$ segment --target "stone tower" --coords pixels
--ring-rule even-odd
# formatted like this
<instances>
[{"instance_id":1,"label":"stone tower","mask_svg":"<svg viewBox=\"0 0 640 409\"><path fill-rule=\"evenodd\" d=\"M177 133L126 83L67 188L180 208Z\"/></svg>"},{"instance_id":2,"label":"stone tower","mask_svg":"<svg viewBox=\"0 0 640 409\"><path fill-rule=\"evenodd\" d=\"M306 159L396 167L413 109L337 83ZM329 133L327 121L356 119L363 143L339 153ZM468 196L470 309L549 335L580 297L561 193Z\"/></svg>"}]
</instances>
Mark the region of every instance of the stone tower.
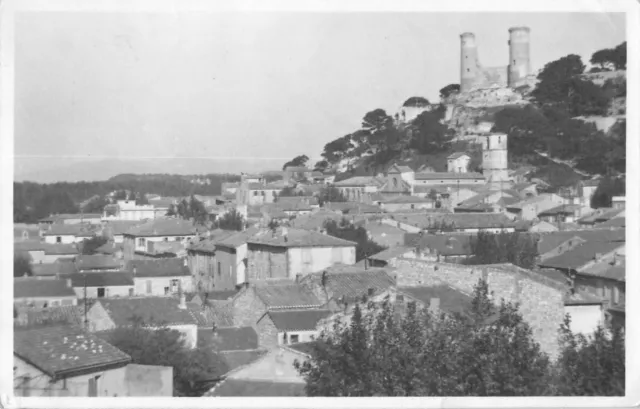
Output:
<instances>
[{"instance_id":1,"label":"stone tower","mask_svg":"<svg viewBox=\"0 0 640 409\"><path fill-rule=\"evenodd\" d=\"M483 159L482 163L483 173L487 181L488 186L493 190L500 190L504 188L508 188L507 184L508 178L508 158L507 135L503 133L493 133L486 136L483 145Z\"/></svg>"},{"instance_id":2,"label":"stone tower","mask_svg":"<svg viewBox=\"0 0 640 409\"><path fill-rule=\"evenodd\" d=\"M461 92L463 92L471 90L475 84L477 75L479 75L478 59L478 55L475 37L476 36L472 33L467 32L460 35L461 39L461 78L460 80Z\"/></svg>"},{"instance_id":3,"label":"stone tower","mask_svg":"<svg viewBox=\"0 0 640 409\"><path fill-rule=\"evenodd\" d=\"M514 27L509 29L509 53L508 86L514 88L520 85L521 82L529 75L531 70L530 65L530 28L526 27Z\"/></svg>"}]
</instances>

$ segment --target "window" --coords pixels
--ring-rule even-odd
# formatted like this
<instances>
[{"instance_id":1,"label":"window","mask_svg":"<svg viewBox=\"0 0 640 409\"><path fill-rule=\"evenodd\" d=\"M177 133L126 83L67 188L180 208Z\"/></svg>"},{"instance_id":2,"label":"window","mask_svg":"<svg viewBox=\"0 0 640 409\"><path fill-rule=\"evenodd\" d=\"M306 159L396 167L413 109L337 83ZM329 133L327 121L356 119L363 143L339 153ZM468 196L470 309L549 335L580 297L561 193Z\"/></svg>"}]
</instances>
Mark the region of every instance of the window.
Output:
<instances>
[{"instance_id":1,"label":"window","mask_svg":"<svg viewBox=\"0 0 640 409\"><path fill-rule=\"evenodd\" d=\"M410 205L411 209L415 209L415 205L413 204Z\"/></svg>"},{"instance_id":2,"label":"window","mask_svg":"<svg viewBox=\"0 0 640 409\"><path fill-rule=\"evenodd\" d=\"M166 286L168 287L164 287L164 293L165 295L169 295L170 289L170 287Z\"/></svg>"},{"instance_id":3,"label":"window","mask_svg":"<svg viewBox=\"0 0 640 409\"><path fill-rule=\"evenodd\" d=\"M222 275L221 274L221 263L219 262L217 262L217 268L218 276Z\"/></svg>"},{"instance_id":4,"label":"window","mask_svg":"<svg viewBox=\"0 0 640 409\"><path fill-rule=\"evenodd\" d=\"M470 70L471 69L467 68L467 72L470 72Z\"/></svg>"},{"instance_id":5,"label":"window","mask_svg":"<svg viewBox=\"0 0 640 409\"><path fill-rule=\"evenodd\" d=\"M104 298L105 296L105 288L98 288L97 291L97 297L100 298Z\"/></svg>"},{"instance_id":6,"label":"window","mask_svg":"<svg viewBox=\"0 0 640 409\"><path fill-rule=\"evenodd\" d=\"M612 299L612 288L610 285L606 285L605 288L605 299L610 300Z\"/></svg>"},{"instance_id":7,"label":"window","mask_svg":"<svg viewBox=\"0 0 640 409\"><path fill-rule=\"evenodd\" d=\"M180 283L178 279L172 279L170 283L171 287L171 291L173 292L177 292L180 286Z\"/></svg>"},{"instance_id":8,"label":"window","mask_svg":"<svg viewBox=\"0 0 640 409\"><path fill-rule=\"evenodd\" d=\"M45 301L43 304L42 308L47 308L48 306L48 302Z\"/></svg>"},{"instance_id":9,"label":"window","mask_svg":"<svg viewBox=\"0 0 640 409\"><path fill-rule=\"evenodd\" d=\"M132 288L130 288L128 292L130 297L132 297L134 294L134 289Z\"/></svg>"},{"instance_id":10,"label":"window","mask_svg":"<svg viewBox=\"0 0 640 409\"><path fill-rule=\"evenodd\" d=\"M163 241L164 240L166 242L170 241L169 240L169 238L168 237L164 237Z\"/></svg>"},{"instance_id":11,"label":"window","mask_svg":"<svg viewBox=\"0 0 640 409\"><path fill-rule=\"evenodd\" d=\"M138 246L141 247L145 246L145 239L143 238L139 238L138 241Z\"/></svg>"},{"instance_id":12,"label":"window","mask_svg":"<svg viewBox=\"0 0 640 409\"><path fill-rule=\"evenodd\" d=\"M618 305L620 301L619 298L620 294L619 289L616 285L614 288L613 286L613 303L614 305Z\"/></svg>"},{"instance_id":13,"label":"window","mask_svg":"<svg viewBox=\"0 0 640 409\"><path fill-rule=\"evenodd\" d=\"M147 294L151 294L152 292L152 282L151 280L147 280L146 283L146 292Z\"/></svg>"},{"instance_id":14,"label":"window","mask_svg":"<svg viewBox=\"0 0 640 409\"><path fill-rule=\"evenodd\" d=\"M62 241L62 240L61 236L57 236L56 239L56 243L61 243Z\"/></svg>"},{"instance_id":15,"label":"window","mask_svg":"<svg viewBox=\"0 0 640 409\"><path fill-rule=\"evenodd\" d=\"M230 264L229 269L229 277L232 277L232 267Z\"/></svg>"},{"instance_id":16,"label":"window","mask_svg":"<svg viewBox=\"0 0 640 409\"><path fill-rule=\"evenodd\" d=\"M255 190L253 193L254 196L257 196L258 194L257 190L256 192Z\"/></svg>"},{"instance_id":17,"label":"window","mask_svg":"<svg viewBox=\"0 0 640 409\"><path fill-rule=\"evenodd\" d=\"M299 335L295 334L291 335L290 336L290 344L295 344L299 342Z\"/></svg>"},{"instance_id":18,"label":"window","mask_svg":"<svg viewBox=\"0 0 640 409\"><path fill-rule=\"evenodd\" d=\"M397 178L394 177L393 180L393 186L396 187L397 187L398 183Z\"/></svg>"},{"instance_id":19,"label":"window","mask_svg":"<svg viewBox=\"0 0 640 409\"><path fill-rule=\"evenodd\" d=\"M60 301L56 300L55 300L51 302L52 307L56 307L60 305Z\"/></svg>"}]
</instances>

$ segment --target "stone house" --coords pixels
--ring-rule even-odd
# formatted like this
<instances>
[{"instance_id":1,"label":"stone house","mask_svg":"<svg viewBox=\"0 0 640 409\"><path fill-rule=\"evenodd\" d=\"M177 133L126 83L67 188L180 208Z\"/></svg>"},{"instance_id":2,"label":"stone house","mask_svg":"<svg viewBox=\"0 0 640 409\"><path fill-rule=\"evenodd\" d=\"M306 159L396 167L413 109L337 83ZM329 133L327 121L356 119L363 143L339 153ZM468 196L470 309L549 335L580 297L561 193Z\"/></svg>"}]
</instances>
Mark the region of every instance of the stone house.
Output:
<instances>
[{"instance_id":1,"label":"stone house","mask_svg":"<svg viewBox=\"0 0 640 409\"><path fill-rule=\"evenodd\" d=\"M71 244L52 244L39 241L27 241L23 242L16 242L14 245L14 252L27 253L30 255L33 264L52 263L60 259L74 259L79 253L75 245Z\"/></svg>"},{"instance_id":2,"label":"stone house","mask_svg":"<svg viewBox=\"0 0 640 409\"><path fill-rule=\"evenodd\" d=\"M93 213L80 213L78 214L58 214L39 220L39 223L43 225L64 224L70 225L79 224L86 224L101 225L101 215Z\"/></svg>"},{"instance_id":3,"label":"stone house","mask_svg":"<svg viewBox=\"0 0 640 409\"><path fill-rule=\"evenodd\" d=\"M290 181L297 181L301 180L306 181L312 179L313 170L308 168L305 166L287 166L283 172L283 180L288 183Z\"/></svg>"},{"instance_id":4,"label":"stone house","mask_svg":"<svg viewBox=\"0 0 640 409\"><path fill-rule=\"evenodd\" d=\"M232 303L232 310L235 324L239 326L250 326L255 328L258 334L260 347L267 345L276 345L278 341L278 327L272 326L267 325L266 321L259 325L259 321L264 318L265 314L272 311L311 310L320 310L323 303L312 293L295 283L289 282L263 282L254 284L249 284L234 297Z\"/></svg>"},{"instance_id":5,"label":"stone house","mask_svg":"<svg viewBox=\"0 0 640 409\"><path fill-rule=\"evenodd\" d=\"M515 231L515 224L507 217L503 214L499 213L489 213L485 214L469 213L434 213L432 214L415 214L411 215L399 214L394 214L387 218L382 219L382 222L402 229L409 233L418 233L422 231L432 231L435 233L477 233L481 231L494 233Z\"/></svg>"},{"instance_id":6,"label":"stone house","mask_svg":"<svg viewBox=\"0 0 640 409\"><path fill-rule=\"evenodd\" d=\"M368 196L379 191L386 181L385 179L372 176L357 176L351 178L335 182L333 186L338 189L347 200L355 202L361 202L366 201Z\"/></svg>"},{"instance_id":7,"label":"stone house","mask_svg":"<svg viewBox=\"0 0 640 409\"><path fill-rule=\"evenodd\" d=\"M319 322L330 315L331 311L323 309L287 309L285 310L269 310L256 322L257 330L260 335L260 343L261 347L266 348L284 344L294 344L302 342L309 342L315 340L319 333L317 327Z\"/></svg>"},{"instance_id":8,"label":"stone house","mask_svg":"<svg viewBox=\"0 0 640 409\"><path fill-rule=\"evenodd\" d=\"M96 255L98 254L88 255L83 254L76 256L75 261L76 269L80 272L100 272L117 271L121 270L123 266L121 262L112 256L106 255Z\"/></svg>"},{"instance_id":9,"label":"stone house","mask_svg":"<svg viewBox=\"0 0 640 409\"><path fill-rule=\"evenodd\" d=\"M432 187L444 185L449 185L453 186L460 185L483 186L486 182L485 178L482 174L474 172L459 173L451 172L420 172L415 174L414 188L418 186L428 187Z\"/></svg>"},{"instance_id":10,"label":"stone house","mask_svg":"<svg viewBox=\"0 0 640 409\"><path fill-rule=\"evenodd\" d=\"M207 230L204 226L195 226L192 222L180 219L170 218L158 218L130 228L124 235L123 251L125 260L131 260L139 257L138 255L149 251L149 242L155 242L170 241L182 243L186 247L188 241L198 236L199 233Z\"/></svg>"},{"instance_id":11,"label":"stone house","mask_svg":"<svg viewBox=\"0 0 640 409\"><path fill-rule=\"evenodd\" d=\"M56 244L69 244L82 242L83 240L88 239L98 234L98 231L94 225L86 224L54 224L50 225L48 229L43 231L42 233L45 243Z\"/></svg>"},{"instance_id":12,"label":"stone house","mask_svg":"<svg viewBox=\"0 0 640 409\"><path fill-rule=\"evenodd\" d=\"M248 246L248 274L247 281L271 279L294 279L297 274L306 274L317 271L337 263L354 264L356 243L316 232L297 229L291 229L282 227L275 230L262 230L247 240Z\"/></svg>"},{"instance_id":13,"label":"stone house","mask_svg":"<svg viewBox=\"0 0 640 409\"><path fill-rule=\"evenodd\" d=\"M447 157L447 172L452 173L464 173L468 172L468 168L471 157L464 152L455 152Z\"/></svg>"},{"instance_id":14,"label":"stone house","mask_svg":"<svg viewBox=\"0 0 640 409\"><path fill-rule=\"evenodd\" d=\"M537 218L540 213L545 211L565 204L565 199L559 195L553 194L541 194L506 206L507 213L522 220L533 220Z\"/></svg>"},{"instance_id":15,"label":"stone house","mask_svg":"<svg viewBox=\"0 0 640 409\"><path fill-rule=\"evenodd\" d=\"M380 207L387 212L399 212L404 210L427 209L435 209L435 201L429 198L414 196L396 196L381 200L380 203Z\"/></svg>"},{"instance_id":16,"label":"stone house","mask_svg":"<svg viewBox=\"0 0 640 409\"><path fill-rule=\"evenodd\" d=\"M370 239L380 245L386 247L391 247L404 244L404 239L406 232L398 227L383 223L379 220L377 221L366 222L362 225L366 230Z\"/></svg>"},{"instance_id":17,"label":"stone house","mask_svg":"<svg viewBox=\"0 0 640 409\"><path fill-rule=\"evenodd\" d=\"M537 219L551 223L573 223L585 213L585 209L583 206L575 204L564 204L545 210L539 213Z\"/></svg>"},{"instance_id":18,"label":"stone house","mask_svg":"<svg viewBox=\"0 0 640 409\"><path fill-rule=\"evenodd\" d=\"M134 295L134 281L131 273L120 271L110 271L106 272L76 273L68 275L62 275L60 276L70 280L77 298L81 299L85 297L89 299L118 298L116 297L129 297Z\"/></svg>"},{"instance_id":19,"label":"stone house","mask_svg":"<svg viewBox=\"0 0 640 409\"><path fill-rule=\"evenodd\" d=\"M135 287L135 294L141 296L170 296L177 295L180 291L189 293L195 291L194 281L186 260L178 259L165 259L161 260L129 260L126 265L126 270L132 274Z\"/></svg>"},{"instance_id":20,"label":"stone house","mask_svg":"<svg viewBox=\"0 0 640 409\"><path fill-rule=\"evenodd\" d=\"M36 308L44 308L65 305L77 305L77 296L70 280L55 278L57 277L16 277L14 280L14 305L24 305Z\"/></svg>"},{"instance_id":21,"label":"stone house","mask_svg":"<svg viewBox=\"0 0 640 409\"><path fill-rule=\"evenodd\" d=\"M564 319L564 301L567 290L565 286L543 275L508 264L503 264L475 266L402 259L396 259L392 263L396 270L397 287L414 287L446 284L468 295L472 295L474 288L482 278L486 281L496 303L503 299L508 302L519 303L521 313L524 319L532 328L534 339L541 345L541 349L553 358L558 354L557 330Z\"/></svg>"},{"instance_id":22,"label":"stone house","mask_svg":"<svg viewBox=\"0 0 640 409\"><path fill-rule=\"evenodd\" d=\"M103 235L114 242L121 245L124 241L124 234L130 229L143 223L143 221L133 220L111 220L103 222Z\"/></svg>"},{"instance_id":23,"label":"stone house","mask_svg":"<svg viewBox=\"0 0 640 409\"><path fill-rule=\"evenodd\" d=\"M87 313L89 328L92 332L108 331L119 327L132 325L138 319L153 328L155 324L159 326L163 325L170 329L174 329L181 333L188 347L193 348L197 347L198 331L198 320L188 309L184 295L180 299L169 297L145 297L123 298L102 299L92 304Z\"/></svg>"}]
</instances>

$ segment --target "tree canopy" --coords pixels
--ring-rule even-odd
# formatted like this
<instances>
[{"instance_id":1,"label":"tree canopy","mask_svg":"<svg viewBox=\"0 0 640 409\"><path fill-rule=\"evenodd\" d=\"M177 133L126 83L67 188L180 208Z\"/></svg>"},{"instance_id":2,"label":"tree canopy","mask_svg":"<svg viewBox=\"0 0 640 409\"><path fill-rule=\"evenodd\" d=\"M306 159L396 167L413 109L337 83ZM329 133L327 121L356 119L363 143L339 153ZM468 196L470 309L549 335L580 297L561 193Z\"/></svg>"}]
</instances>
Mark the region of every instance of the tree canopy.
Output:
<instances>
[{"instance_id":1,"label":"tree canopy","mask_svg":"<svg viewBox=\"0 0 640 409\"><path fill-rule=\"evenodd\" d=\"M593 208L612 207L612 198L615 196L624 196L626 193L626 184L624 178L618 178L606 177L601 180L592 197L590 205Z\"/></svg>"},{"instance_id":2,"label":"tree canopy","mask_svg":"<svg viewBox=\"0 0 640 409\"><path fill-rule=\"evenodd\" d=\"M480 231L471 241L471 250L472 256L468 261L469 264L486 264L511 263L517 266L527 269L533 269L536 265L538 254L538 241L537 237L529 233L511 232L491 233Z\"/></svg>"},{"instance_id":3,"label":"tree canopy","mask_svg":"<svg viewBox=\"0 0 640 409\"><path fill-rule=\"evenodd\" d=\"M295 167L306 167L308 160L309 162L309 157L305 155L299 155L294 158L290 161L286 162L283 166L283 170L290 166Z\"/></svg>"},{"instance_id":4,"label":"tree canopy","mask_svg":"<svg viewBox=\"0 0 640 409\"><path fill-rule=\"evenodd\" d=\"M412 135L410 147L415 149L420 153L424 154L444 152L450 149L453 137L453 133L442 121L445 112L444 107L440 106L439 108L433 111L427 111L423 112L414 119L411 129Z\"/></svg>"},{"instance_id":5,"label":"tree canopy","mask_svg":"<svg viewBox=\"0 0 640 409\"><path fill-rule=\"evenodd\" d=\"M230 230L243 231L246 226L246 222L242 214L235 209L231 209L226 213L215 221L214 226L218 228L225 230Z\"/></svg>"},{"instance_id":6,"label":"tree canopy","mask_svg":"<svg viewBox=\"0 0 640 409\"><path fill-rule=\"evenodd\" d=\"M340 190L333 186L329 185L321 188L317 196L319 205L322 206L328 202L345 202L347 201L346 197L342 194Z\"/></svg>"},{"instance_id":7,"label":"tree canopy","mask_svg":"<svg viewBox=\"0 0 640 409\"><path fill-rule=\"evenodd\" d=\"M439 90L441 100L442 99L445 99L454 94L460 92L460 84L450 84Z\"/></svg>"},{"instance_id":8,"label":"tree canopy","mask_svg":"<svg viewBox=\"0 0 640 409\"><path fill-rule=\"evenodd\" d=\"M606 71L626 69L627 55L627 50L626 41L613 48L601 49L593 53L590 60L590 63L599 67L599 71Z\"/></svg>"},{"instance_id":9,"label":"tree canopy","mask_svg":"<svg viewBox=\"0 0 640 409\"><path fill-rule=\"evenodd\" d=\"M324 226L328 235L351 241L357 243L356 248L356 262L375 254L385 249L385 247L378 244L369 238L367 230L362 226L356 226L344 218L339 223L334 220L329 219L325 221Z\"/></svg>"},{"instance_id":10,"label":"tree canopy","mask_svg":"<svg viewBox=\"0 0 640 409\"><path fill-rule=\"evenodd\" d=\"M107 243L108 240L106 236L99 235L83 240L82 245L82 254L86 255L90 255L95 254L96 249Z\"/></svg>"},{"instance_id":11,"label":"tree canopy","mask_svg":"<svg viewBox=\"0 0 640 409\"><path fill-rule=\"evenodd\" d=\"M14 277L32 276L33 274L31 262L27 256L24 254L15 253L14 256Z\"/></svg>"}]
</instances>

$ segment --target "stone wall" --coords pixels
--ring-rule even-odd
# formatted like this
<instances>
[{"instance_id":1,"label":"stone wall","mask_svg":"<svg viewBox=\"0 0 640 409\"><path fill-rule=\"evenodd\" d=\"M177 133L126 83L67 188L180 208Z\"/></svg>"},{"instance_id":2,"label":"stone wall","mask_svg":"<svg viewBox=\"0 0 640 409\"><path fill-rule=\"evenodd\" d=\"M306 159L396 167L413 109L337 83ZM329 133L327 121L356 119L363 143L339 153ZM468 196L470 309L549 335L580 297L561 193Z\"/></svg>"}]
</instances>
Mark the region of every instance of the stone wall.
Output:
<instances>
[{"instance_id":1,"label":"stone wall","mask_svg":"<svg viewBox=\"0 0 640 409\"><path fill-rule=\"evenodd\" d=\"M466 293L472 295L474 287L482 277L486 280L496 303L500 303L500 299L520 304L520 313L532 328L534 339L540 344L542 349L552 357L556 357L558 350L557 332L564 316L564 300L565 290L564 286L536 273L509 265L468 266L453 264L403 259L394 259L391 263L396 269L397 286L427 286L445 283Z\"/></svg>"},{"instance_id":2,"label":"stone wall","mask_svg":"<svg viewBox=\"0 0 640 409\"><path fill-rule=\"evenodd\" d=\"M259 246L250 244L248 248L248 262L247 281L258 280L262 280L272 278L288 278L288 264L286 248Z\"/></svg>"},{"instance_id":3,"label":"stone wall","mask_svg":"<svg viewBox=\"0 0 640 409\"><path fill-rule=\"evenodd\" d=\"M278 345L278 330L273 323L270 317L267 315L262 317L256 326L256 331L258 335L258 344L260 348L270 348L274 347Z\"/></svg>"},{"instance_id":4,"label":"stone wall","mask_svg":"<svg viewBox=\"0 0 640 409\"><path fill-rule=\"evenodd\" d=\"M233 299L233 305L232 307L234 324L241 327L244 326L250 326L256 328L257 322L267 310L266 306L257 296L254 289L250 287L245 289Z\"/></svg>"}]
</instances>

